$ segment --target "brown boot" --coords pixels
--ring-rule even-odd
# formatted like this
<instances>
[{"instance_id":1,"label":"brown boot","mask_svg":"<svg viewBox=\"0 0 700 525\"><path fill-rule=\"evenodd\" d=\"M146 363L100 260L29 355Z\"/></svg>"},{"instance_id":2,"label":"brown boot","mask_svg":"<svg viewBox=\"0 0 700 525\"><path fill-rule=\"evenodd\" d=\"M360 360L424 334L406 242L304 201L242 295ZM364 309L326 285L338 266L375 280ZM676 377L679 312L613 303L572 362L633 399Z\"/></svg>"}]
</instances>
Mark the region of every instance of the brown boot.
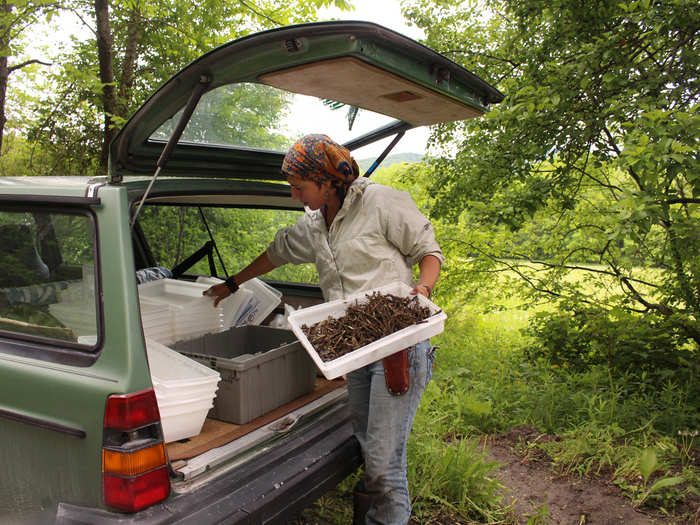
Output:
<instances>
[{"instance_id":1,"label":"brown boot","mask_svg":"<svg viewBox=\"0 0 700 525\"><path fill-rule=\"evenodd\" d=\"M365 516L371 505L370 495L365 490L364 481L360 480L355 486L353 492L353 525L365 525Z\"/></svg>"}]
</instances>

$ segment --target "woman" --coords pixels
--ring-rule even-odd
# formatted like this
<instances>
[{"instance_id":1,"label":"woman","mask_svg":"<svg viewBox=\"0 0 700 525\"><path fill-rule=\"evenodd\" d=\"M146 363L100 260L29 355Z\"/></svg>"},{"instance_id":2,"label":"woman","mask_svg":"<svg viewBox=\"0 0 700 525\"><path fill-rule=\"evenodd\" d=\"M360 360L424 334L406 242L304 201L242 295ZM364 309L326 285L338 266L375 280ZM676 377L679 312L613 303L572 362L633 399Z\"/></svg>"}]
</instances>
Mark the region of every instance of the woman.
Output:
<instances>
[{"instance_id":1,"label":"woman","mask_svg":"<svg viewBox=\"0 0 700 525\"><path fill-rule=\"evenodd\" d=\"M284 158L282 171L291 186L292 197L304 204L308 211L296 224L280 230L268 248L248 266L222 284L214 286L203 293L214 297L215 304L237 290L240 284L286 263L316 263L324 298L329 301L400 280L414 287L412 292L429 297L438 278L443 258L429 221L421 214L408 194L358 177L359 169L349 151L324 135L308 135L297 141ZM406 471L406 443L424 387L430 379L433 356L428 340L402 352L408 366L408 382L398 391L392 387L394 374L391 370L389 360L379 361L347 374L347 384L355 434L361 446L365 464L363 480L356 489L356 523L379 524L407 524L411 512ZM418 284L414 283L412 268L416 263L420 269ZM369 507L363 520L358 506Z\"/></svg>"}]
</instances>

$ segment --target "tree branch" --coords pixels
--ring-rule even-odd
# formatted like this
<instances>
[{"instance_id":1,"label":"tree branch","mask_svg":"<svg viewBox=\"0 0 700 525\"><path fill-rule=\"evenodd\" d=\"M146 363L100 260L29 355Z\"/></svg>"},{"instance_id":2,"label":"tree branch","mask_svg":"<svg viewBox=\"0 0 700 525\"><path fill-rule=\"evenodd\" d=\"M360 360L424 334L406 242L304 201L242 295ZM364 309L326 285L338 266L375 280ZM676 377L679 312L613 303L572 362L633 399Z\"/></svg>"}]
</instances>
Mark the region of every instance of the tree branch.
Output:
<instances>
[{"instance_id":1,"label":"tree branch","mask_svg":"<svg viewBox=\"0 0 700 525\"><path fill-rule=\"evenodd\" d=\"M674 314L673 310L665 305L658 303L652 303L646 300L641 294L633 285L627 277L623 276L617 268L612 262L608 262L609 265L617 275L620 281L635 298L635 299L649 310L654 310L659 312L666 316Z\"/></svg>"},{"instance_id":2,"label":"tree branch","mask_svg":"<svg viewBox=\"0 0 700 525\"><path fill-rule=\"evenodd\" d=\"M552 263L545 261L527 258L525 255L515 252L509 255L517 258L526 259L529 263L539 265L547 268L554 269L559 268L567 270L578 270L605 275L621 279L623 278L628 279L629 282L633 282L658 289L658 285L650 282L635 278L627 277L622 277L620 271L611 271L572 264L556 263ZM564 260L568 259L571 255L577 251L585 250L582 248L578 248L565 256ZM614 268L613 264L609 262L607 264L613 268Z\"/></svg>"},{"instance_id":3,"label":"tree branch","mask_svg":"<svg viewBox=\"0 0 700 525\"><path fill-rule=\"evenodd\" d=\"M610 145L618 156L620 156L621 152L615 142L614 138L606 126L602 126L602 127L608 139ZM630 167L628 170L631 176L641 191L645 191L645 188L641 180L634 170Z\"/></svg>"},{"instance_id":4,"label":"tree branch","mask_svg":"<svg viewBox=\"0 0 700 525\"><path fill-rule=\"evenodd\" d=\"M95 37L97 37L97 30L91 26L89 22L84 19L82 15L79 11L75 9L69 8L68 11L73 13L80 21L80 22L92 32Z\"/></svg>"},{"instance_id":5,"label":"tree branch","mask_svg":"<svg viewBox=\"0 0 700 525\"><path fill-rule=\"evenodd\" d=\"M589 172L584 169L580 168L574 164L575 165L571 166L574 170L582 172L580 173L602 187L610 190L614 190L622 193L622 188L616 185L600 180L595 177Z\"/></svg>"},{"instance_id":6,"label":"tree branch","mask_svg":"<svg viewBox=\"0 0 700 525\"><path fill-rule=\"evenodd\" d=\"M522 66L522 63L518 63L508 59L495 56L484 53L476 52L468 50L462 49L451 49L442 51L443 54L460 54L480 57L499 62L510 64L514 69Z\"/></svg>"},{"instance_id":7,"label":"tree branch","mask_svg":"<svg viewBox=\"0 0 700 525\"><path fill-rule=\"evenodd\" d=\"M283 24L280 22L257 10L255 6L251 5L250 3L245 0L239 0L240 3L246 8L252 12L256 15L269 21L279 26Z\"/></svg>"},{"instance_id":8,"label":"tree branch","mask_svg":"<svg viewBox=\"0 0 700 525\"><path fill-rule=\"evenodd\" d=\"M37 63L43 65L47 66L51 66L53 64L51 63L43 62L43 61L36 59L31 59L10 67L8 67L8 74L9 74L15 71L23 68L31 64Z\"/></svg>"},{"instance_id":9,"label":"tree branch","mask_svg":"<svg viewBox=\"0 0 700 525\"><path fill-rule=\"evenodd\" d=\"M675 199L661 200L656 201L657 204L700 204L700 198L679 198Z\"/></svg>"}]
</instances>

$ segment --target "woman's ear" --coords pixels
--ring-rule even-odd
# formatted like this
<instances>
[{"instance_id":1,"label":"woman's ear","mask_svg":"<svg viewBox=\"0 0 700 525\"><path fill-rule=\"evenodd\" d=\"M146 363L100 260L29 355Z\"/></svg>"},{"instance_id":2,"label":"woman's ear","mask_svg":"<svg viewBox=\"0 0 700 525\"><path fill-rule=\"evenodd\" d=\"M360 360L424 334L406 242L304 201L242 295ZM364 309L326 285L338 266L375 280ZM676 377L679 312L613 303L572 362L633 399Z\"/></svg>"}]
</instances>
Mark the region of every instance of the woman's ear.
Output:
<instances>
[{"instance_id":1,"label":"woman's ear","mask_svg":"<svg viewBox=\"0 0 700 525\"><path fill-rule=\"evenodd\" d=\"M334 189L332 184L330 180L326 179L321 183L320 188L321 189L323 194L326 199L331 195Z\"/></svg>"}]
</instances>

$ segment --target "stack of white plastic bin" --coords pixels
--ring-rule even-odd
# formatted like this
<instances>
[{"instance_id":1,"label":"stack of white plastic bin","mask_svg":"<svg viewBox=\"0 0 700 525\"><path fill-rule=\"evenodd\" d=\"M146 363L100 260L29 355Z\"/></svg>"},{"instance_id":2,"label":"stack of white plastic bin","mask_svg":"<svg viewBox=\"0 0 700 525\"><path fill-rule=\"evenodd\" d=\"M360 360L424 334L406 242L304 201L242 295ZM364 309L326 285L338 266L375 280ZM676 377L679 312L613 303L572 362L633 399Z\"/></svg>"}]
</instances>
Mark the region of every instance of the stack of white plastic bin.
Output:
<instances>
[{"instance_id":1,"label":"stack of white plastic bin","mask_svg":"<svg viewBox=\"0 0 700 525\"><path fill-rule=\"evenodd\" d=\"M238 292L220 302L218 306L214 307L212 298L201 294L211 286L224 281L214 278L199 278L197 282L190 282L171 279L162 279L139 284L139 292L142 320L145 336L166 345L178 341L190 339L209 333L217 333L231 328L252 324L260 324L277 306L281 300L281 293L257 278L243 284Z\"/></svg>"},{"instance_id":2,"label":"stack of white plastic bin","mask_svg":"<svg viewBox=\"0 0 700 525\"><path fill-rule=\"evenodd\" d=\"M207 333L215 333L224 329L224 313L223 302L215 308L211 297L202 296L202 292L209 287L204 284L168 279L161 279L139 284L139 294L142 320L145 336L166 345L181 340L191 339Z\"/></svg>"},{"instance_id":3,"label":"stack of white plastic bin","mask_svg":"<svg viewBox=\"0 0 700 525\"><path fill-rule=\"evenodd\" d=\"M155 341L146 338L146 344L152 381L159 409L165 442L171 442L195 436L200 433L207 414L212 406L220 378L218 372L182 355Z\"/></svg>"}]
</instances>

